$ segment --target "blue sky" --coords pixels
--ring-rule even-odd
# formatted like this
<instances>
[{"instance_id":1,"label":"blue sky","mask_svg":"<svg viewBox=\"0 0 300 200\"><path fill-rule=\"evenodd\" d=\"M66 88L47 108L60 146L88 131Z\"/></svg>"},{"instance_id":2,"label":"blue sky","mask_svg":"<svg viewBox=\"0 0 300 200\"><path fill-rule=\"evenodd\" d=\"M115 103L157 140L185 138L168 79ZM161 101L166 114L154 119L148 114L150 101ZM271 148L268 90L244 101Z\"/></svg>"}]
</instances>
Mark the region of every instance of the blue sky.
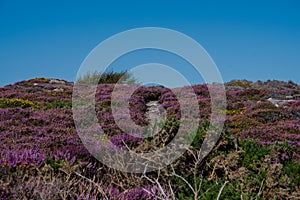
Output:
<instances>
[{"instance_id":1,"label":"blue sky","mask_svg":"<svg viewBox=\"0 0 300 200\"><path fill-rule=\"evenodd\" d=\"M0 86L35 77L52 77L73 81L83 60L94 47L102 41L114 34L133 28L154 26L173 29L181 32L195 39L205 48L218 66L224 81L229 81L233 79L264 80L272 79L289 80L300 83L300 11L300 1L295 0L287 1L202 1L160 1L156 0L148 1L28 1L0 0ZM123 61L121 59L116 62L125 68L133 63L135 58L140 61L148 61L142 58L148 53L144 52L143 56L138 54ZM182 68L189 76L194 73L182 64ZM155 60L157 52L150 52L151 58ZM175 63L175 58L171 62Z\"/></svg>"}]
</instances>

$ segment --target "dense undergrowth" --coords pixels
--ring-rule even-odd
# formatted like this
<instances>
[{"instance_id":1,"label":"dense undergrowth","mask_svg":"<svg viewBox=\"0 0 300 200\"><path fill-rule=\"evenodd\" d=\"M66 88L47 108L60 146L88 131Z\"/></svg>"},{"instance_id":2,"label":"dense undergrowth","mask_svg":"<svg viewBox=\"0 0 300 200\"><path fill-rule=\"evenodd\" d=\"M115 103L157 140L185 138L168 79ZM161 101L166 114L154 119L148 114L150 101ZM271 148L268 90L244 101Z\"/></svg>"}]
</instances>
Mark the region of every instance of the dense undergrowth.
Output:
<instances>
[{"instance_id":1,"label":"dense undergrowth","mask_svg":"<svg viewBox=\"0 0 300 200\"><path fill-rule=\"evenodd\" d=\"M0 199L300 199L300 101L296 100L277 107L266 100L271 97L282 98L288 95L296 95L300 93L299 86L293 83L272 84L272 82L257 83L237 81L226 84L228 105L226 110L227 118L224 129L217 144L207 157L201 161L196 158L205 136L210 115L210 96L206 85L197 85L193 87L198 99L201 116L200 125L195 138L187 152L173 164L158 171L144 174L135 174L125 173L106 167L90 155L83 145L76 131L72 115L72 104L71 99L73 83L38 78L20 82L0 88L0 144L1 148L0 157ZM107 138L119 148L130 148L134 151L141 152L161 147L172 139L178 130L180 115L180 106L172 91L162 87L140 87L132 96L130 100L130 113L133 120L141 126L149 123L145 114L147 109L146 102L157 101L166 110L167 120L159 135L146 140L129 136L118 128L111 114L111 107L110 95L114 87L114 84L102 84L98 86L96 97L96 111L99 122L106 134Z\"/></svg>"}]
</instances>

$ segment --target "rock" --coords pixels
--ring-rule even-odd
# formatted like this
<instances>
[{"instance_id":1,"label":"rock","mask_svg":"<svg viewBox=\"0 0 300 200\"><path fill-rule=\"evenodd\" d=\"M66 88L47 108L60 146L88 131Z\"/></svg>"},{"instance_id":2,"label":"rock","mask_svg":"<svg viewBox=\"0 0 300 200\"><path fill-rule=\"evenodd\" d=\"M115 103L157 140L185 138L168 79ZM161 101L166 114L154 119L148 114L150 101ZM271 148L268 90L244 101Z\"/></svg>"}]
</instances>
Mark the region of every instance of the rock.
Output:
<instances>
[{"instance_id":1,"label":"rock","mask_svg":"<svg viewBox=\"0 0 300 200\"><path fill-rule=\"evenodd\" d=\"M226 87L226 91L238 91L246 89L240 86L226 86L225 89Z\"/></svg>"},{"instance_id":2,"label":"rock","mask_svg":"<svg viewBox=\"0 0 300 200\"><path fill-rule=\"evenodd\" d=\"M65 90L62 88L56 88L52 91L57 92L63 92Z\"/></svg>"},{"instance_id":3,"label":"rock","mask_svg":"<svg viewBox=\"0 0 300 200\"><path fill-rule=\"evenodd\" d=\"M54 79L52 79L48 82L51 84L66 84L66 82L62 80Z\"/></svg>"},{"instance_id":4,"label":"rock","mask_svg":"<svg viewBox=\"0 0 300 200\"><path fill-rule=\"evenodd\" d=\"M278 99L268 98L267 100L277 107L278 107L285 104L285 103L289 102L293 102L295 100L289 100L291 99L287 100L282 100Z\"/></svg>"},{"instance_id":5,"label":"rock","mask_svg":"<svg viewBox=\"0 0 300 200\"><path fill-rule=\"evenodd\" d=\"M150 125L149 124L150 129L149 131L152 138L156 133L157 135L161 128L159 125L164 123L166 119L165 110L159 105L158 101L151 101L146 104L148 107L146 114L147 118L149 119Z\"/></svg>"},{"instance_id":6,"label":"rock","mask_svg":"<svg viewBox=\"0 0 300 200\"><path fill-rule=\"evenodd\" d=\"M300 94L297 94L293 96L293 99L296 100L300 100Z\"/></svg>"}]
</instances>

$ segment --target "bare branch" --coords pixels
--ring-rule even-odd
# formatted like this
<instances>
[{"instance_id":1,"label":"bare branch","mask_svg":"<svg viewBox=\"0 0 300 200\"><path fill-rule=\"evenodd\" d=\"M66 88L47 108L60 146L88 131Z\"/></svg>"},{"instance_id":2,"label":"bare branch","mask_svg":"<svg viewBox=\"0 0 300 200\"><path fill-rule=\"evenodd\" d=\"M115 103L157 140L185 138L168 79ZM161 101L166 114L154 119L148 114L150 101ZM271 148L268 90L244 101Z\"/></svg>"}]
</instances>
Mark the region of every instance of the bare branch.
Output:
<instances>
[{"instance_id":1,"label":"bare branch","mask_svg":"<svg viewBox=\"0 0 300 200\"><path fill-rule=\"evenodd\" d=\"M74 172L75 174L84 179L90 182L91 183L92 183L98 187L99 192L103 195L106 200L109 200L104 191L100 185L96 183L92 180L82 175L77 172Z\"/></svg>"},{"instance_id":2,"label":"bare branch","mask_svg":"<svg viewBox=\"0 0 300 200\"><path fill-rule=\"evenodd\" d=\"M220 189L219 194L218 192L217 200L219 200L222 192L225 186L229 181L225 181L225 182Z\"/></svg>"},{"instance_id":3,"label":"bare branch","mask_svg":"<svg viewBox=\"0 0 300 200\"><path fill-rule=\"evenodd\" d=\"M262 190L263 184L265 180L266 179L263 179L260 186L259 191L257 195L258 198L261 194L262 192Z\"/></svg>"},{"instance_id":4,"label":"bare branch","mask_svg":"<svg viewBox=\"0 0 300 200\"><path fill-rule=\"evenodd\" d=\"M175 173L175 171L173 167L172 166L173 173L172 174L177 177L179 178L187 184L189 188L193 191L194 194L196 194L196 192L189 182L184 178L181 176Z\"/></svg>"}]
</instances>

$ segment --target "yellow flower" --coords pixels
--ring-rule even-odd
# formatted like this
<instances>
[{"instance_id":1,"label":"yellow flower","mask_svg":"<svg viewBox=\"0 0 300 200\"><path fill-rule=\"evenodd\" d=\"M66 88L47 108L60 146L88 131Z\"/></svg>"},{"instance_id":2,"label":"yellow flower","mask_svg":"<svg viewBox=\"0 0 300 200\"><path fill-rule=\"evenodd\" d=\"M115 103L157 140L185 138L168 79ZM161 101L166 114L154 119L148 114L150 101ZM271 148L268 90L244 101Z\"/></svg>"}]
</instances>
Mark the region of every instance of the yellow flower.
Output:
<instances>
[{"instance_id":1,"label":"yellow flower","mask_svg":"<svg viewBox=\"0 0 300 200\"><path fill-rule=\"evenodd\" d=\"M17 98L14 98L10 99L2 100L0 101L1 107L14 107L29 108L27 107L40 108L38 107L40 106L35 103L31 101Z\"/></svg>"}]
</instances>

